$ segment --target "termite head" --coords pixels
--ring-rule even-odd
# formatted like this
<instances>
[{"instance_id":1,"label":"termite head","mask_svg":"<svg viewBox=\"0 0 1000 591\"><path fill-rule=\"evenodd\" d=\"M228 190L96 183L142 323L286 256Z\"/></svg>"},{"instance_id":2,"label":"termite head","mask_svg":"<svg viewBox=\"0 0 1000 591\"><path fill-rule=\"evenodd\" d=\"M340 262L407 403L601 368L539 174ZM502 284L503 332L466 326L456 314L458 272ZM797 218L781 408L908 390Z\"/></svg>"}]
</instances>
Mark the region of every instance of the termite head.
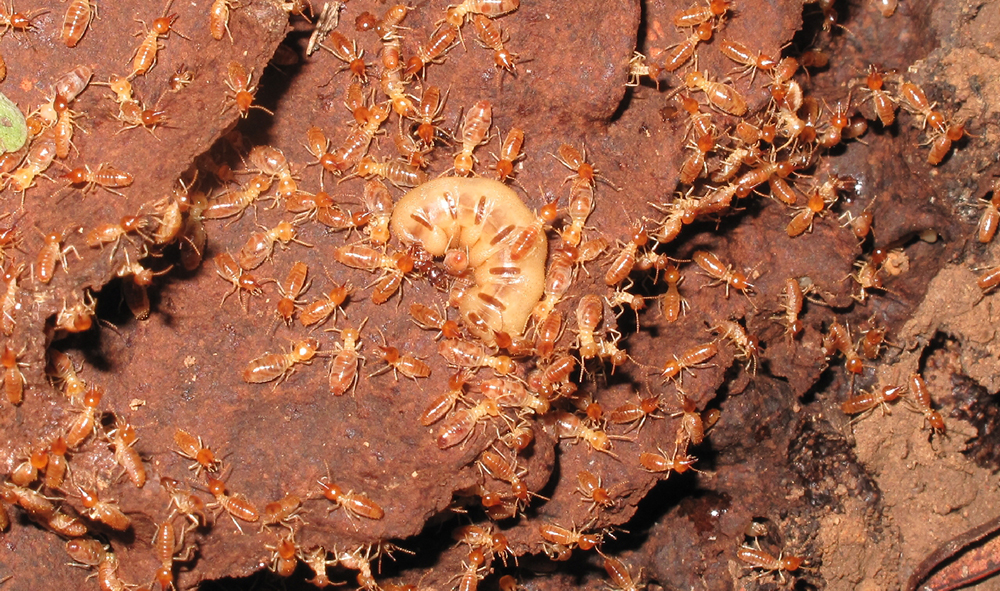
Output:
<instances>
[{"instance_id":1,"label":"termite head","mask_svg":"<svg viewBox=\"0 0 1000 591\"><path fill-rule=\"evenodd\" d=\"M685 85L689 88L696 88L702 84L705 80L705 78L701 73L697 71L693 71L686 74L684 79Z\"/></svg>"},{"instance_id":2,"label":"termite head","mask_svg":"<svg viewBox=\"0 0 1000 591\"><path fill-rule=\"evenodd\" d=\"M65 178L69 180L70 184L81 184L87 182L87 176L88 170L84 167L77 167L62 175L62 178Z\"/></svg>"},{"instance_id":3,"label":"termite head","mask_svg":"<svg viewBox=\"0 0 1000 591\"><path fill-rule=\"evenodd\" d=\"M455 171L460 175L465 175L470 173L473 166L473 162L471 154L467 154L463 152L456 155L455 158Z\"/></svg>"},{"instance_id":4,"label":"termite head","mask_svg":"<svg viewBox=\"0 0 1000 591\"><path fill-rule=\"evenodd\" d=\"M157 35L162 36L169 33L173 24L179 16L175 13L164 17L160 17L154 20L152 25L152 29Z\"/></svg>"}]
</instances>

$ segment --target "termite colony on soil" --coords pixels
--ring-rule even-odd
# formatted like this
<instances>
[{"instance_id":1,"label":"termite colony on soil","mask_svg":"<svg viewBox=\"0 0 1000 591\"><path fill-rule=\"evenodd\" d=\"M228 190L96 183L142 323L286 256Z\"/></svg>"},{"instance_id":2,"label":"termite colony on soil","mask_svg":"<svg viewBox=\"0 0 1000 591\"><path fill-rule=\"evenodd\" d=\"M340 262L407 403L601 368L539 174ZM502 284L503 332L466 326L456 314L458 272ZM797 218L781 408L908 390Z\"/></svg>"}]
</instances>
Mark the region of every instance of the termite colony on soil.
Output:
<instances>
[{"instance_id":1,"label":"termite colony on soil","mask_svg":"<svg viewBox=\"0 0 1000 591\"><path fill-rule=\"evenodd\" d=\"M455 372L418 418L440 450L457 451L483 430L496 432L495 442L472 461L483 472L480 484L464 496L478 499L488 520L508 523L545 499L529 486L525 456L538 428L663 477L696 469L693 452L720 416L684 391L683 378L705 369L723 350L753 376L761 365L761 343L740 318L715 318L701 342L689 343L656 367L664 392L650 392L605 411L598 396L587 398L576 392L591 376L649 369L654 360L632 359L612 311L630 308L637 326L654 311L668 324L679 321L686 311L682 270L700 268L703 288L718 288L721 296L782 302L776 317L790 343L802 337L804 303L824 305L821 290L806 275L786 278L781 294L760 294L753 283L767 269L739 269L709 250L695 250L686 261L667 255L689 225L731 214L766 184L772 198L790 208L787 238L802 241L855 186L848 176L803 181L827 151L864 134L868 123L851 102L868 103L882 126L893 125L900 104L926 134L927 163L936 167L965 135L964 124L935 109L921 88L901 74L870 66L834 109L825 109L800 87L796 57L770 57L734 39L724 39L719 50L752 77L766 77L772 101L755 114L736 86L695 67L700 44L710 41L736 13L726 0L699 3L675 15L679 44L632 58L629 85L670 72L671 98L688 117L685 158L678 175L684 188L672 199L658 200L615 248L592 220L599 193L610 202L614 189L579 145L561 144L553 155L568 170L565 208L559 196L533 213L513 189L531 138L520 129L493 130L493 104L483 99L468 105L458 130L441 127L445 91L421 81L419 97L407 86L432 73L471 30L501 70L515 76L518 59L497 22L519 9L519 0L467 0L444 11L439 25L408 61L402 57L403 21L414 6L390 5L381 19L358 17L357 29L379 37L379 65L367 64L356 43L337 30L320 37L318 46L331 52L355 126L338 142L314 125L303 139L320 170L320 192L300 190L300 169L273 145L236 148L245 165L238 171L208 153L177 184L176 191L95 228L47 228L30 268L17 253L28 240L14 215L0 233L5 262L1 328L8 338L25 314L24 303L40 295L83 249L103 249L116 266L129 310L141 321L151 314L148 288L174 267L157 259L171 253L187 272L200 268L212 225L239 219L265 199L283 205L288 219L249 231L240 244L222 245L211 263L238 303L246 311L265 290L278 294L274 320L301 331L295 344L252 353L238 372L246 384L279 384L296 372L320 371L318 360L329 360L329 394L345 397L360 380L421 380L445 365ZM395 547L382 539L352 550L300 546L297 539L322 498L357 528L386 516L376 491L351 490L328 474L313 486L268 503L229 489L224 479L240 465L224 461L198 434L172 426L173 452L189 461L192 474L157 474L163 505L153 541L158 569L141 583L171 589L180 563L191 563L199 547L190 537L223 525L214 518L226 512L237 530L254 523L275 572L289 576L300 561L313 568L315 585L330 584L328 566L357 571L357 584L370 589L401 586L377 582L370 565ZM33 522L69 539L65 548L75 562L95 570L101 589L120 589L115 533L130 530L132 520L101 492L112 484L71 468L68 454L108 452L133 486L144 487L150 462L136 450L140 432L127 415L102 412L103 387L84 381L77 361L52 347L46 369L74 415L70 423L30 444L0 495ZM51 96L27 116L32 142L0 164L7 191L29 200L37 178L73 154L74 100L91 85L108 86L122 129L169 133L169 116L135 98L131 82L155 70L158 54L177 32L170 5L146 28L126 73L97 72L80 65L51 84ZM424 360L376 336L369 318L343 321L355 301L370 288L373 304L404 300L403 285L421 278L447 294L447 306L407 305L416 325L437 335L440 360ZM601 549L611 528L539 522L537 546L518 549L565 561L575 549L600 551L607 574L621 591L639 588L639 573ZM886 292L886 278L905 272L906 254L893 246L873 248L871 211L845 212L847 227L867 249L853 276L858 304ZM323 248L300 239L300 229L314 222L349 238L328 252L339 264L320 298L304 299L319 271L298 260L267 279L256 273L280 249ZM470 551L455 579L464 591L516 556L500 528L486 519L454 531ZM874 317L858 341L841 322L825 326L824 357L855 377L869 371L889 341ZM919 373L903 384L883 384L843 401L844 414L861 415L903 399L938 433L946 429ZM134 183L132 174L93 157L66 170L64 189L120 195ZM258 88L251 69L234 60L225 66L225 111L248 117ZM601 474L580 470L576 492L589 515L617 509L623 483L604 482ZM95 298L86 291L64 304L55 321L55 338L94 328ZM19 344L7 341L1 359L5 397L15 408L26 399ZM750 567L783 574L798 570L804 559L740 545L731 552ZM92 23L93 2L75 0L68 5L60 35L68 48L81 43ZM351 211L322 188L330 175L339 182L364 176L363 209ZM211 38L222 43L240 3L216 0L206 15ZM587 267L602 267L606 291L569 299L570 286ZM400 159L381 160L368 153L372 143L395 118ZM443 143L455 144L450 176L430 180L424 168ZM675 418L674 445L639 440L645 424ZM996 196L983 213L978 239L988 243L1000 218ZM32 14L9 10L4 28L30 32ZM493 167L485 166L485 147L494 134L505 137ZM649 310L641 282L667 285ZM183 92L192 77L180 69L169 79L171 92ZM984 291L1000 284L1000 270L991 270L978 280ZM345 267L378 275L369 285L332 277L362 278ZM298 16L307 9L300 2L281 2L280 8ZM338 340L319 339L319 326L336 327ZM383 181L409 192L396 200ZM242 187L230 191L237 174L248 175ZM0 505L0 527L10 527L6 509ZM508 574L500 586L517 587Z\"/></svg>"}]
</instances>

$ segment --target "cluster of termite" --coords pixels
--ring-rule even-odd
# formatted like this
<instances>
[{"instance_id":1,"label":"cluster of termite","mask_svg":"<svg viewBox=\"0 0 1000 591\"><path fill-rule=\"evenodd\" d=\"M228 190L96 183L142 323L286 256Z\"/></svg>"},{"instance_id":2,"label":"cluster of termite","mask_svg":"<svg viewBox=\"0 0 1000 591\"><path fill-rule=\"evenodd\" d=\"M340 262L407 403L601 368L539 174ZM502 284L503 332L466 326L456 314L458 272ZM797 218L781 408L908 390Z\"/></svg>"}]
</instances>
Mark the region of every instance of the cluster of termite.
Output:
<instances>
[{"instance_id":1,"label":"cluster of termite","mask_svg":"<svg viewBox=\"0 0 1000 591\"><path fill-rule=\"evenodd\" d=\"M567 209L559 209L559 198L531 213L512 189L526 134L510 128L489 171L474 153L493 136L492 105L483 99L468 106L460 130L441 128L442 90L422 83L418 99L407 88L458 44L467 19L481 44L493 51L496 66L514 75L516 59L494 19L517 10L518 0L467 0L446 10L440 24L409 60L402 59L402 22L413 6L391 5L381 19L364 12L355 22L358 32L375 32L382 46L377 78L354 41L335 30L341 3L323 9L307 53L326 48L350 75L343 94L355 125L340 143L315 126L303 138L320 172L321 191L311 194L298 188L299 170L279 148L263 145L240 150L244 169L237 171L206 153L174 192L112 222L82 230L83 244L67 244L79 228L51 228L30 270L31 291L48 283L77 247L102 248L117 262L127 304L138 320L150 315L147 288L158 274L142 262L176 244L183 269L198 269L207 241L206 222L238 218L265 198L282 205L289 219L249 235L238 252L224 251L213 258L215 269L246 309L267 283L252 273L271 259L275 245L311 247L298 237L298 228L312 222L362 238L332 249L333 259L345 266L380 274L368 287L375 305L397 297L405 280L424 279L443 291L458 320L442 308L413 303L407 307L418 326L437 333L442 360L454 370L448 390L433 398L416 421L432 428L441 450L463 445L486 423L499 432L495 445L479 454L483 482L475 493L489 519L515 518L540 495L529 489L520 456L532 443L535 417L556 435L665 476L695 468L689 449L700 444L719 413L703 412L678 388L675 400L654 392L606 411L598 401L575 395L582 376L632 363L608 312L629 307L638 321L648 299L630 287L646 273L668 285L658 304L666 322L676 322L684 312L682 262L662 252L693 222L727 215L766 184L771 197L794 209L786 234L798 238L829 213L854 180L832 176L803 189L795 177L813 167L827 150L865 134L869 120L892 126L900 103L927 134L928 164L939 165L965 133L964 125L936 110L916 84L872 66L832 111L806 95L795 78L801 60L766 56L734 39L722 39L717 47L750 77L767 76L772 104L751 119L739 90L696 69L680 73L732 15L730 1L712 0L675 14L680 43L631 61L629 85L667 73L678 77L678 111L688 115L686 156L677 177L686 189L669 201L653 203L662 216L637 223L619 249L587 226L601 176L582 149L563 143L554 156L570 170ZM115 416L112 429L101 411L102 387L84 382L71 358L52 348L48 371L78 415L63 431L31 448L3 486L2 501L20 507L31 520L69 539L66 551L79 563L96 570L101 588L122 589L114 551L88 534L93 523L122 532L132 524L112 501L98 496L102 484L68 470L68 456L88 445L107 448L135 487L146 485L144 461L134 448L139 435L125 416ZM364 492L345 491L327 475L312 489L258 506L225 486L222 463L198 436L177 428L172 439L213 500L206 501L177 477L158 480L168 504L153 543L160 566L149 585L171 588L177 563L192 560L196 546L184 542L188 531L213 525L218 514L280 532L269 546L274 571L289 576L301 560L313 569L317 586L329 585L328 566L358 571L357 583L365 588L396 587L376 581L370 564L395 548L386 542L348 550L300 547L295 538L306 501L326 499L350 518L382 519L384 509ZM53 83L51 97L27 116L31 144L0 159L2 179L23 198L53 163L68 158L73 148L74 100L92 84L109 86L123 129L169 130L167 114L133 96L131 80L149 73L174 26L168 7L145 29L129 71L92 83L93 71L81 65ZM264 353L250 360L241 373L245 383L277 382L318 356L329 356L329 393L348 395L361 375L364 322L338 329L341 341L328 352L314 336L305 336L285 353ZM335 280L322 297L303 300L312 283L307 263L295 262L274 285L281 296L274 311L277 321L307 330L333 322L361 288ZM682 351L658 368L665 381L677 382L728 347L756 373L760 343L738 319L718 319L705 342ZM514 558L503 533L489 522L462 527L455 538L470 548L458 588L471 591L490 570L492 560ZM874 320L858 341L837 321L826 327L822 350L829 360L842 354L846 371L857 376L889 341ZM939 432L945 427L921 377L915 373L905 386L887 385L844 401L844 413L858 415L903 397ZM906 270L901 250L870 248L854 274L859 302L884 291L883 278ZM547 523L540 526L541 550L554 559L566 559L574 548L600 551L607 532ZM68 169L65 187L116 193L132 184L132 176L107 162ZM754 297L754 272L740 271L709 250L696 250L691 259L713 284ZM607 294L585 294L576 301L573 345L561 345L569 290L578 272L603 260ZM10 258L4 271L1 329L10 337L26 299L25 262ZM673 447L616 453L611 441L633 439L648 420L679 418ZM799 314L818 289L804 277L792 277L780 295L787 338L796 340L804 327ZM384 362L367 377L389 372L416 380L430 376L433 365L384 341L373 352ZM227 105L245 118L255 106L252 72L236 61L227 64ZM91 330L96 302L86 295L64 305L54 324L58 335ZM598 473L578 472L578 492L591 513L613 508L619 500ZM364 177L363 209L351 212L322 189L328 177ZM0 360L7 400L20 405L25 384L16 348L8 343ZM61 35L69 48L80 42L92 19L93 2L72 0ZM744 562L767 571L795 571L802 561L745 546L733 551ZM426 171L433 150L449 140L459 144L449 176L431 182ZM367 152L394 113L399 124L393 138L401 158L379 162ZM212 39L224 41L235 2L214 0L207 16ZM621 560L604 555L604 566L617 588L630 591L640 584ZM850 232L870 246L871 208L847 216ZM978 239L989 242L1000 218L996 199L987 205ZM239 173L253 175L237 189L208 195L197 186L207 177L228 187ZM30 31L33 14L7 11L4 30ZM0 231L0 247L17 248L22 238L14 220ZM182 68L170 76L170 91L182 92L192 76ZM992 271L979 280L985 290L1000 283L1000 272ZM852 113L855 89L871 112ZM380 179L411 192L398 201ZM305 6L293 1L279 6L293 14L304 14ZM507 575L500 586L517 586ZM486 368L496 375L476 378Z\"/></svg>"}]
</instances>

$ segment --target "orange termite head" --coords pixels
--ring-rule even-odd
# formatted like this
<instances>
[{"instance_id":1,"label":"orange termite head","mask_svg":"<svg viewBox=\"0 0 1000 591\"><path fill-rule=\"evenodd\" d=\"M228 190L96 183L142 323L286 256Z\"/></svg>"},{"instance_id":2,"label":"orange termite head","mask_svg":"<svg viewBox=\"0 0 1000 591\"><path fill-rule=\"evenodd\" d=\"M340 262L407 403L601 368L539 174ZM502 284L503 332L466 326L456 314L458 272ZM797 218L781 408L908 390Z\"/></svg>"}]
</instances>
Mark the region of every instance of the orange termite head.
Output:
<instances>
[{"instance_id":1,"label":"orange termite head","mask_svg":"<svg viewBox=\"0 0 1000 591\"><path fill-rule=\"evenodd\" d=\"M943 432L947 431L945 425L942 415L937 410L932 410L926 413L926 417L929 423L933 429Z\"/></svg>"},{"instance_id":2,"label":"orange termite head","mask_svg":"<svg viewBox=\"0 0 1000 591\"><path fill-rule=\"evenodd\" d=\"M277 305L277 311L280 316L284 318L291 318L294 313L295 305L294 301L290 297L285 297L280 300Z\"/></svg>"},{"instance_id":3,"label":"orange termite head","mask_svg":"<svg viewBox=\"0 0 1000 591\"><path fill-rule=\"evenodd\" d=\"M172 565L168 566L164 565L159 568L156 573L155 578L160 585L162 591L165 591L173 586L173 581L174 579L172 571Z\"/></svg>"},{"instance_id":4,"label":"orange termite head","mask_svg":"<svg viewBox=\"0 0 1000 591\"><path fill-rule=\"evenodd\" d=\"M152 30L159 36L165 35L169 33L173 24L179 16L175 13L164 17L160 17L154 20L152 26Z\"/></svg>"},{"instance_id":5,"label":"orange termite head","mask_svg":"<svg viewBox=\"0 0 1000 591\"><path fill-rule=\"evenodd\" d=\"M70 184L81 184L87 182L88 170L84 167L77 167L62 175L62 178L66 178L69 179ZM52 236L55 234L51 234L48 236Z\"/></svg>"},{"instance_id":6,"label":"orange termite head","mask_svg":"<svg viewBox=\"0 0 1000 591\"><path fill-rule=\"evenodd\" d=\"M488 491L481 494L481 502L482 506L488 508L492 507L496 507L502 504L503 502L502 496L498 493Z\"/></svg>"},{"instance_id":7,"label":"orange termite head","mask_svg":"<svg viewBox=\"0 0 1000 591\"><path fill-rule=\"evenodd\" d=\"M165 111L157 111L150 109L146 109L142 111L141 116L142 122L145 127L154 127L157 125L162 124L166 120Z\"/></svg>"},{"instance_id":8,"label":"orange termite head","mask_svg":"<svg viewBox=\"0 0 1000 591\"><path fill-rule=\"evenodd\" d=\"M246 115L251 107L254 97L250 92L244 89L237 91L235 98L236 105L241 114Z\"/></svg>"},{"instance_id":9,"label":"orange termite head","mask_svg":"<svg viewBox=\"0 0 1000 591\"><path fill-rule=\"evenodd\" d=\"M217 497L224 494L226 488L224 482L218 479L212 477L208 477L208 483L209 491L212 495Z\"/></svg>"},{"instance_id":10,"label":"orange termite head","mask_svg":"<svg viewBox=\"0 0 1000 591\"><path fill-rule=\"evenodd\" d=\"M331 482L324 482L322 481L319 483L323 491L324 496L331 501L338 502L343 494L342 488L338 485Z\"/></svg>"},{"instance_id":11,"label":"orange termite head","mask_svg":"<svg viewBox=\"0 0 1000 591\"><path fill-rule=\"evenodd\" d=\"M480 548L474 548L469 554L468 559L470 564L478 567L482 565L485 561L485 556Z\"/></svg>"},{"instance_id":12,"label":"orange termite head","mask_svg":"<svg viewBox=\"0 0 1000 591\"><path fill-rule=\"evenodd\" d=\"M443 263L446 270L449 274L456 275L460 275L468 269L469 263L468 253L464 250L456 249L450 249L445 255Z\"/></svg>"},{"instance_id":13,"label":"orange termite head","mask_svg":"<svg viewBox=\"0 0 1000 591\"><path fill-rule=\"evenodd\" d=\"M65 97L60 94L56 94L53 100L53 108L57 114L61 114L67 110L69 105L69 101Z\"/></svg>"},{"instance_id":14,"label":"orange termite head","mask_svg":"<svg viewBox=\"0 0 1000 591\"><path fill-rule=\"evenodd\" d=\"M37 470L42 470L48 465L48 453L46 449L42 448L34 451L30 456L29 461L31 466Z\"/></svg>"},{"instance_id":15,"label":"orange termite head","mask_svg":"<svg viewBox=\"0 0 1000 591\"><path fill-rule=\"evenodd\" d=\"M708 41L712 38L713 30L712 24L709 22L699 24L695 31L700 41Z\"/></svg>"},{"instance_id":16,"label":"orange termite head","mask_svg":"<svg viewBox=\"0 0 1000 591\"><path fill-rule=\"evenodd\" d=\"M424 144L429 145L434 142L435 130L433 125L429 123L422 123L418 126L417 133L418 136ZM508 164L508 166L512 169L512 165Z\"/></svg>"},{"instance_id":17,"label":"orange termite head","mask_svg":"<svg viewBox=\"0 0 1000 591\"><path fill-rule=\"evenodd\" d=\"M81 502L85 508L89 509L95 507L99 501L96 493L82 487L78 485L77 488L80 494Z\"/></svg>"},{"instance_id":18,"label":"orange termite head","mask_svg":"<svg viewBox=\"0 0 1000 591\"><path fill-rule=\"evenodd\" d=\"M61 456L65 455L68 449L65 439L61 436L60 436L51 443L49 448L49 452L54 455Z\"/></svg>"},{"instance_id":19,"label":"orange termite head","mask_svg":"<svg viewBox=\"0 0 1000 591\"><path fill-rule=\"evenodd\" d=\"M961 140L965 133L965 124L953 124L948 127L945 133L946 137L953 142Z\"/></svg>"},{"instance_id":20,"label":"orange termite head","mask_svg":"<svg viewBox=\"0 0 1000 591\"><path fill-rule=\"evenodd\" d=\"M850 357L846 362L846 368L850 373L859 374L863 373L863 364L862 360L858 357Z\"/></svg>"},{"instance_id":21,"label":"orange termite head","mask_svg":"<svg viewBox=\"0 0 1000 591\"><path fill-rule=\"evenodd\" d=\"M556 221L558 209L558 197L554 200L546 204L539 209L538 216L546 223L550 224Z\"/></svg>"},{"instance_id":22,"label":"orange termite head","mask_svg":"<svg viewBox=\"0 0 1000 591\"><path fill-rule=\"evenodd\" d=\"M786 571L794 571L798 569L801 565L803 561L802 557L786 556L788 557L782 557L780 561L782 569Z\"/></svg>"},{"instance_id":23,"label":"orange termite head","mask_svg":"<svg viewBox=\"0 0 1000 591\"><path fill-rule=\"evenodd\" d=\"M461 152L455 156L454 168L457 173L461 175L465 175L472 171L473 163L472 155Z\"/></svg>"},{"instance_id":24,"label":"orange termite head","mask_svg":"<svg viewBox=\"0 0 1000 591\"><path fill-rule=\"evenodd\" d=\"M84 395L83 402L86 407L91 408L96 408L100 403L104 393L104 388L95 384L90 386Z\"/></svg>"},{"instance_id":25,"label":"orange termite head","mask_svg":"<svg viewBox=\"0 0 1000 591\"><path fill-rule=\"evenodd\" d=\"M398 270L403 273L408 273L412 272L414 265L414 260L412 256L406 253L402 253L396 257L395 265Z\"/></svg>"},{"instance_id":26,"label":"orange termite head","mask_svg":"<svg viewBox=\"0 0 1000 591\"><path fill-rule=\"evenodd\" d=\"M399 360L400 356L398 349L394 347L387 346L383 346L379 345L377 348L385 361L388 363L394 363Z\"/></svg>"},{"instance_id":27,"label":"orange termite head","mask_svg":"<svg viewBox=\"0 0 1000 591\"><path fill-rule=\"evenodd\" d=\"M685 85L689 88L696 88L705 81L704 75L697 71L693 71L686 74L684 78Z\"/></svg>"},{"instance_id":28,"label":"orange termite head","mask_svg":"<svg viewBox=\"0 0 1000 591\"><path fill-rule=\"evenodd\" d=\"M931 111L927 116L927 124L931 126L933 129L942 130L945 128L945 116L938 111Z\"/></svg>"},{"instance_id":29,"label":"orange termite head","mask_svg":"<svg viewBox=\"0 0 1000 591\"><path fill-rule=\"evenodd\" d=\"M405 68L403 74L404 77L408 77L418 73L423 69L424 65L422 59L418 56L413 56L408 60Z\"/></svg>"},{"instance_id":30,"label":"orange termite head","mask_svg":"<svg viewBox=\"0 0 1000 591\"><path fill-rule=\"evenodd\" d=\"M882 393L883 399L887 401L891 401L895 400L900 397L905 387L899 386L893 386L891 387L884 387Z\"/></svg>"},{"instance_id":31,"label":"orange termite head","mask_svg":"<svg viewBox=\"0 0 1000 591\"><path fill-rule=\"evenodd\" d=\"M294 558L297 552L296 546L293 540L287 538L280 541L276 549L279 556L285 560L290 560Z\"/></svg>"},{"instance_id":32,"label":"orange termite head","mask_svg":"<svg viewBox=\"0 0 1000 591\"><path fill-rule=\"evenodd\" d=\"M295 345L294 354L299 360L307 360L312 358L319 347L319 342L314 338L308 338Z\"/></svg>"},{"instance_id":33,"label":"orange termite head","mask_svg":"<svg viewBox=\"0 0 1000 591\"><path fill-rule=\"evenodd\" d=\"M16 358L16 354L9 344L6 344L3 352L1 357L0 355L0 363L6 368L11 369L17 366Z\"/></svg>"}]
</instances>

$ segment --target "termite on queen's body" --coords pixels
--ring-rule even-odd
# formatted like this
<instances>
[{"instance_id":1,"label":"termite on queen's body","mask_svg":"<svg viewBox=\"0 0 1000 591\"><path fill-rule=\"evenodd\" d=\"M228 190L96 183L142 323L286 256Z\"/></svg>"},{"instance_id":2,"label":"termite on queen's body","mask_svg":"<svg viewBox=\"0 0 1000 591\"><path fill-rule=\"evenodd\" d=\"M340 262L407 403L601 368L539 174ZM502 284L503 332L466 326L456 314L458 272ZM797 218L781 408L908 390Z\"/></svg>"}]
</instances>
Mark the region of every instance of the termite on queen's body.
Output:
<instances>
[{"instance_id":1,"label":"termite on queen's body","mask_svg":"<svg viewBox=\"0 0 1000 591\"><path fill-rule=\"evenodd\" d=\"M263 383L278 379L279 384L294 372L296 364L311 364L313 358L318 354L319 342L312 338L308 338L293 345L288 353L280 354L266 353L249 362L242 375L245 382L250 383Z\"/></svg>"},{"instance_id":2,"label":"termite on queen's body","mask_svg":"<svg viewBox=\"0 0 1000 591\"><path fill-rule=\"evenodd\" d=\"M575 274L575 257L573 252L565 248L555 250L550 256L549 267L545 277L544 295L542 300L533 309L532 316L536 323L542 323L556 307L572 284ZM573 247L569 248L575 251Z\"/></svg>"},{"instance_id":3,"label":"termite on queen's body","mask_svg":"<svg viewBox=\"0 0 1000 591\"><path fill-rule=\"evenodd\" d=\"M456 174L463 176L471 174L475 158L473 154L475 147L484 142L487 136L492 120L492 107L489 101L482 100L474 104L466 114L461 134L462 148L455 156L454 167Z\"/></svg>"}]
</instances>

